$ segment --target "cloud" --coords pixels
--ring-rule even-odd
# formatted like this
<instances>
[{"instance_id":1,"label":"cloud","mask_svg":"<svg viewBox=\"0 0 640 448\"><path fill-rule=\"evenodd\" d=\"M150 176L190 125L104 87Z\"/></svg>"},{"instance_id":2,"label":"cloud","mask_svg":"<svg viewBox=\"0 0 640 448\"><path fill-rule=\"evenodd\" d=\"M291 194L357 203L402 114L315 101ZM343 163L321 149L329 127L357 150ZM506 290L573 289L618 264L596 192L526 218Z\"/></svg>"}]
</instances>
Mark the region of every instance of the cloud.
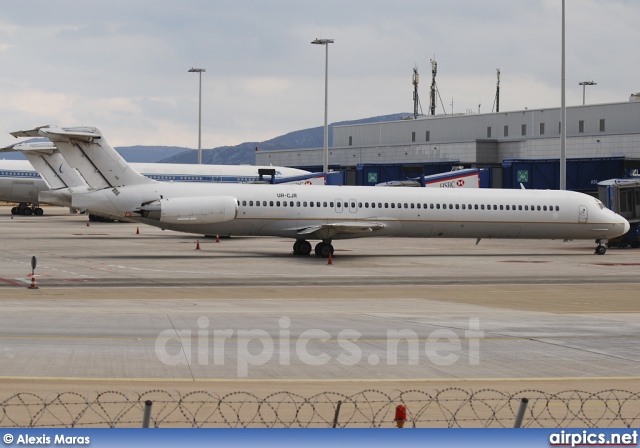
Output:
<instances>
[{"instance_id":1,"label":"cloud","mask_svg":"<svg viewBox=\"0 0 640 448\"><path fill-rule=\"evenodd\" d=\"M453 99L455 112L476 111L480 101L483 111L489 111L495 95L495 69L502 70L501 110L559 106L560 85L560 2L556 0L524 0L510 3L503 0L431 2L414 0L351 2L328 0L320 5L292 0L230 2L226 1L186 0L179 2L143 0L90 3L80 0L33 0L29 2L8 2L0 12L0 53L3 57L0 88L6 101L0 102L1 144L12 142L6 131L47 123L96 125L113 131L121 145L156 144L197 146L198 77L186 72L192 66L204 67L203 82L203 147L267 139L292 130L322 125L324 101L324 47L309 44L316 36L336 39L329 47L329 120L334 121L412 110L411 70L417 64L421 74L420 92L424 110L427 106L431 57L438 59L438 84L446 109ZM580 104L583 93L577 82L592 79L598 83L587 92L588 102L626 101L630 93L640 90L637 80L640 62L635 59L633 45L640 37L636 21L640 11L640 2L627 0L567 2L567 104Z\"/></svg>"}]
</instances>

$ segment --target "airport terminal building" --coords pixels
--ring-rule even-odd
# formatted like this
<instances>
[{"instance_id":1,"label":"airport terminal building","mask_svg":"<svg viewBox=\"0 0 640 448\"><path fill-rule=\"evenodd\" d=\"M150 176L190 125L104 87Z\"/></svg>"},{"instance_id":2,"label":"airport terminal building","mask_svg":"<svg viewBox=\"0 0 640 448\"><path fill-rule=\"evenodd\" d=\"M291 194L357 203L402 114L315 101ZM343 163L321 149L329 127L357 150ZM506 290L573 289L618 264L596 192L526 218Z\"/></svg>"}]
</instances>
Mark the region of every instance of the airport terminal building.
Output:
<instances>
[{"instance_id":1,"label":"airport terminal building","mask_svg":"<svg viewBox=\"0 0 640 448\"><path fill-rule=\"evenodd\" d=\"M561 108L550 108L482 114L477 113L429 116L386 122L354 125L336 126L333 131L333 146L329 148L329 165L334 169L345 170L347 184L357 184L356 175L347 175L362 166L375 165L431 165L440 168L448 166L485 167L492 172L492 187L509 186L506 178L508 169L513 163L533 161L540 170L544 161L552 167L560 155ZM634 94L628 102L567 107L567 134L566 153L568 159L589 160L590 168L600 161L611 166L602 168L603 174L612 177L626 177L636 173L640 165L640 98ZM261 151L256 152L256 163L262 165L273 164L321 171L322 153L320 149ZM591 179L581 179L580 184L601 180L589 168Z\"/></svg>"}]
</instances>

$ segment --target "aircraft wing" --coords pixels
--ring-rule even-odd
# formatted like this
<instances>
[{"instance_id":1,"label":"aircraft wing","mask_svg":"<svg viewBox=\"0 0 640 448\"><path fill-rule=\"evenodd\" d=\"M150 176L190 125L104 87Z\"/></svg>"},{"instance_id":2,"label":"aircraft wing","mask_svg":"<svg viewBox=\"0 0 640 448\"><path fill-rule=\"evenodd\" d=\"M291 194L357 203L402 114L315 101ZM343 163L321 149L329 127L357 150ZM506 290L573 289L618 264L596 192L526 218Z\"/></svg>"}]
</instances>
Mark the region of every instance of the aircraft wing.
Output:
<instances>
[{"instance_id":1,"label":"aircraft wing","mask_svg":"<svg viewBox=\"0 0 640 448\"><path fill-rule=\"evenodd\" d=\"M385 227L384 224L373 222L368 222L348 222L330 223L312 226L298 230L296 234L303 236L314 236L321 239L329 239L341 234L350 234L350 235L370 233Z\"/></svg>"}]
</instances>

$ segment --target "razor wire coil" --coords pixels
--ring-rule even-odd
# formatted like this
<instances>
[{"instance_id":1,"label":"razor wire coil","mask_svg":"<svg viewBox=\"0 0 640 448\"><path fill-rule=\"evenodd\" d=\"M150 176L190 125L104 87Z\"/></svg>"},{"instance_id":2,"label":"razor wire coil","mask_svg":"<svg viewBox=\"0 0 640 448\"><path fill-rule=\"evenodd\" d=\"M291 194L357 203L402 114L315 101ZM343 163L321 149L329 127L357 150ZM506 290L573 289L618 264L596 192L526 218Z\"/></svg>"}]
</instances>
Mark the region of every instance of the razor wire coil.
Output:
<instances>
[{"instance_id":1,"label":"razor wire coil","mask_svg":"<svg viewBox=\"0 0 640 448\"><path fill-rule=\"evenodd\" d=\"M336 427L392 427L396 405L406 405L408 419L404 427L512 427L521 399L525 396L529 401L522 427L564 428L569 427L631 427L640 425L640 393L618 389L611 389L595 392L568 390L552 393L531 389L510 393L493 389L469 390L458 388L447 388L441 390L427 391L415 389L387 392L369 389L350 395L329 391L318 393L307 397L288 391L275 392L262 397L247 391L237 391L221 395L210 391L197 391L182 393L176 390L151 390L143 393L112 391L98 392L85 395L73 392L63 392L42 396L27 392L15 393L0 403L0 427L62 427L71 428L94 427L140 427L145 400L153 401L151 427L226 427L231 428L264 427L312 428L333 426L338 400L341 405Z\"/></svg>"}]
</instances>

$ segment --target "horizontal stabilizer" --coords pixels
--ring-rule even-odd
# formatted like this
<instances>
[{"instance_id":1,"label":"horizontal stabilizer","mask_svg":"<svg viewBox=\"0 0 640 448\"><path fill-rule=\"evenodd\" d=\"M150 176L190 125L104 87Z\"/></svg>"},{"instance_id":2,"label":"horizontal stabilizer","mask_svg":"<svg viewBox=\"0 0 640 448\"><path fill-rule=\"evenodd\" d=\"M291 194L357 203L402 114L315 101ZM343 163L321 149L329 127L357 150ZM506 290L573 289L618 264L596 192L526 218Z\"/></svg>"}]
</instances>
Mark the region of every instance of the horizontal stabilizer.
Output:
<instances>
[{"instance_id":1,"label":"horizontal stabilizer","mask_svg":"<svg viewBox=\"0 0 640 448\"><path fill-rule=\"evenodd\" d=\"M21 131L14 131L9 134L17 138L20 137L41 137L41 134L39 133L40 129L46 128L49 126L40 126L31 130Z\"/></svg>"},{"instance_id":2,"label":"horizontal stabilizer","mask_svg":"<svg viewBox=\"0 0 640 448\"><path fill-rule=\"evenodd\" d=\"M53 154L56 149L54 144L50 142L39 142L35 143L19 143L12 146L13 150L21 152L25 154L27 153L38 154Z\"/></svg>"},{"instance_id":3,"label":"horizontal stabilizer","mask_svg":"<svg viewBox=\"0 0 640 448\"><path fill-rule=\"evenodd\" d=\"M90 142L97 138L101 138L101 134L95 129L83 127L71 128L61 128L57 126L41 126L31 130L23 131L18 131L10 133L13 137L42 137L47 138L52 141L65 141L69 142L74 141Z\"/></svg>"}]
</instances>

